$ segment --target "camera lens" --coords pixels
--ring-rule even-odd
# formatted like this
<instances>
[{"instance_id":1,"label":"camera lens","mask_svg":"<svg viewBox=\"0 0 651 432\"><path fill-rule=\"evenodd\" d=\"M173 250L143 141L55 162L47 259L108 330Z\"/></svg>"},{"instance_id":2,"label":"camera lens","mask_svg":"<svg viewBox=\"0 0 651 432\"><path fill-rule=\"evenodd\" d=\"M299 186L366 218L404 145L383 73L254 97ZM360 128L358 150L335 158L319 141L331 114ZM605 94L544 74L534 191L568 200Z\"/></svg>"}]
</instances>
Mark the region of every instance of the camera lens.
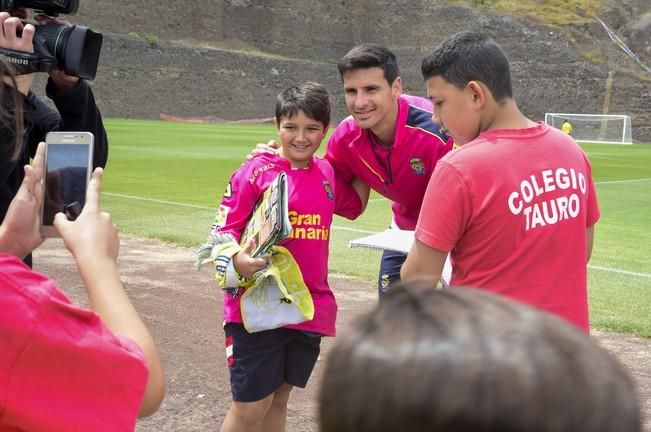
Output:
<instances>
[{"instance_id":1,"label":"camera lens","mask_svg":"<svg viewBox=\"0 0 651 432\"><path fill-rule=\"evenodd\" d=\"M95 79L103 37L99 34L83 26L74 26L70 27L50 22L49 23L37 26L35 37L42 41L46 48L56 59L57 66L69 75L78 76L85 79Z\"/></svg>"}]
</instances>

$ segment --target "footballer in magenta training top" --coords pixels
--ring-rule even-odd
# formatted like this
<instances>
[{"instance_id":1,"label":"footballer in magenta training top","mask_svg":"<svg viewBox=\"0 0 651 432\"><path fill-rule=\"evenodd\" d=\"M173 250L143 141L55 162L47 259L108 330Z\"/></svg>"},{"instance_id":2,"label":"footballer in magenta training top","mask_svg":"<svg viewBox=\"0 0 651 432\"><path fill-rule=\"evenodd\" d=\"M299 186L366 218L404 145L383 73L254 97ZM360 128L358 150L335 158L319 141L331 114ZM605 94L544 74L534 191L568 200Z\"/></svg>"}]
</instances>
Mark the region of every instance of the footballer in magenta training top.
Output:
<instances>
[{"instance_id":1,"label":"footballer in magenta training top","mask_svg":"<svg viewBox=\"0 0 651 432\"><path fill-rule=\"evenodd\" d=\"M430 178L439 159L452 149L452 140L440 130L440 126L432 122L432 105L429 100L415 96L401 95L398 100L398 113L393 145L386 148L374 142L371 131L361 129L352 117L343 120L336 128L328 143L325 159L330 161L343 181L349 183L356 177L368 184L371 188L392 201L392 208L394 221L398 228L408 230L415 229L423 198Z\"/></svg>"},{"instance_id":2,"label":"footballer in magenta training top","mask_svg":"<svg viewBox=\"0 0 651 432\"><path fill-rule=\"evenodd\" d=\"M313 157L308 166L302 169L292 169L289 161L277 155L262 154L255 157L233 173L219 208L214 229L219 233L232 235L238 242L256 203L264 191L283 170L287 174L289 218L293 228L289 237L278 244L290 251L301 270L305 284L309 289L314 302L315 312L313 320L285 327L315 332L329 336L335 336L336 302L327 282L330 232L334 210L339 214L353 218L361 212L361 203L356 192L346 184L335 184L334 170L328 161ZM224 321L229 322L242 322L240 307L240 294L234 299L230 293L224 292Z\"/></svg>"}]
</instances>

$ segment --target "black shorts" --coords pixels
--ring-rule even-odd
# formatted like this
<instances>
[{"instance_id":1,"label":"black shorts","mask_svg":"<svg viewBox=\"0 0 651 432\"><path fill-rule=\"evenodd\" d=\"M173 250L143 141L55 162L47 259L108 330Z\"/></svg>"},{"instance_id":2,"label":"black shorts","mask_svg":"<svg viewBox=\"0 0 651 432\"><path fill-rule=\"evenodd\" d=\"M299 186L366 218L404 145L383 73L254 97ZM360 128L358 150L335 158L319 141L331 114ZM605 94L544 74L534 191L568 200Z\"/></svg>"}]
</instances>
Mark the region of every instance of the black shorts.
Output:
<instances>
[{"instance_id":1,"label":"black shorts","mask_svg":"<svg viewBox=\"0 0 651 432\"><path fill-rule=\"evenodd\" d=\"M383 253L380 265L380 270L378 278L378 295L381 297L389 291L389 286L395 282L400 280L400 271L402 266L407 258L407 254L395 251L385 250Z\"/></svg>"},{"instance_id":2,"label":"black shorts","mask_svg":"<svg viewBox=\"0 0 651 432\"><path fill-rule=\"evenodd\" d=\"M224 326L227 362L229 367L232 396L234 401L241 402L252 402L260 400L272 394L284 383L301 388L305 387L319 356L321 336L317 334L308 334L299 330L282 328L253 333L248 333L240 323L229 323Z\"/></svg>"}]
</instances>

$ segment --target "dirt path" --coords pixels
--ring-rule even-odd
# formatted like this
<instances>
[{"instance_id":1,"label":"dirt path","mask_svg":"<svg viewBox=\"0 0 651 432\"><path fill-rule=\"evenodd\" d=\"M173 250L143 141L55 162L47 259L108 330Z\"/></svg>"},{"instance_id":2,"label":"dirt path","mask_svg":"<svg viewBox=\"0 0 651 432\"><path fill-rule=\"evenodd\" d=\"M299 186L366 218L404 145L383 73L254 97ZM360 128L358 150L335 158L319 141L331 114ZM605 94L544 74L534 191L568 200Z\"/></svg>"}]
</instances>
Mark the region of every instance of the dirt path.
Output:
<instances>
[{"instance_id":1,"label":"dirt path","mask_svg":"<svg viewBox=\"0 0 651 432\"><path fill-rule=\"evenodd\" d=\"M190 249L174 247L153 241L124 237L121 242L120 265L123 279L130 296L156 338L164 361L168 383L168 393L159 411L151 417L139 422L137 431L198 431L217 430L230 404L230 391L224 353L220 298L210 268L197 273L191 268ZM638 384L643 408L647 418L651 420L651 340L611 333L594 331L594 336L600 344L617 355L628 368ZM35 253L35 269L51 275L68 294L80 304L86 306L87 302L72 259L60 240L48 240L44 246ZM374 289L356 280L336 276L331 278L331 286L336 294L340 309L337 327L342 331L353 316L373 306L376 298ZM294 390L289 404L287 432L316 431L316 394L323 367L320 359L306 390ZM326 356L332 343L332 339L325 339L322 345L322 360ZM647 424L645 431L651 432L651 424Z\"/></svg>"}]
</instances>

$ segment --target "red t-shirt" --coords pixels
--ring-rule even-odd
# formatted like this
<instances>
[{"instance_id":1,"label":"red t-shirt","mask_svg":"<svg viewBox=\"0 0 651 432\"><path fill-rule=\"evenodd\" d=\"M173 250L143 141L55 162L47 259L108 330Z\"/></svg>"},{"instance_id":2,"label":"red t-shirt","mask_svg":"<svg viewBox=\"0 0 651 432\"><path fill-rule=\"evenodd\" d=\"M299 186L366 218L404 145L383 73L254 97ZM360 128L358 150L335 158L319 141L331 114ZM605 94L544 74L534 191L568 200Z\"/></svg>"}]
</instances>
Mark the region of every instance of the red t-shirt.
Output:
<instances>
[{"instance_id":1,"label":"red t-shirt","mask_svg":"<svg viewBox=\"0 0 651 432\"><path fill-rule=\"evenodd\" d=\"M33 271L13 256L0 253L0 431L133 431L148 379L144 354L138 345L130 339L113 334L94 312L76 307L51 279Z\"/></svg>"},{"instance_id":2,"label":"red t-shirt","mask_svg":"<svg viewBox=\"0 0 651 432\"><path fill-rule=\"evenodd\" d=\"M527 303L565 318L585 331L589 330L587 295L587 264L586 229L594 225L600 216L589 162L585 154L572 138L542 123L531 128L511 130L494 130L483 133L475 140L450 153L439 162L428 186L415 234L417 239L433 248L450 252L453 268L451 285L481 288Z\"/></svg>"}]
</instances>

